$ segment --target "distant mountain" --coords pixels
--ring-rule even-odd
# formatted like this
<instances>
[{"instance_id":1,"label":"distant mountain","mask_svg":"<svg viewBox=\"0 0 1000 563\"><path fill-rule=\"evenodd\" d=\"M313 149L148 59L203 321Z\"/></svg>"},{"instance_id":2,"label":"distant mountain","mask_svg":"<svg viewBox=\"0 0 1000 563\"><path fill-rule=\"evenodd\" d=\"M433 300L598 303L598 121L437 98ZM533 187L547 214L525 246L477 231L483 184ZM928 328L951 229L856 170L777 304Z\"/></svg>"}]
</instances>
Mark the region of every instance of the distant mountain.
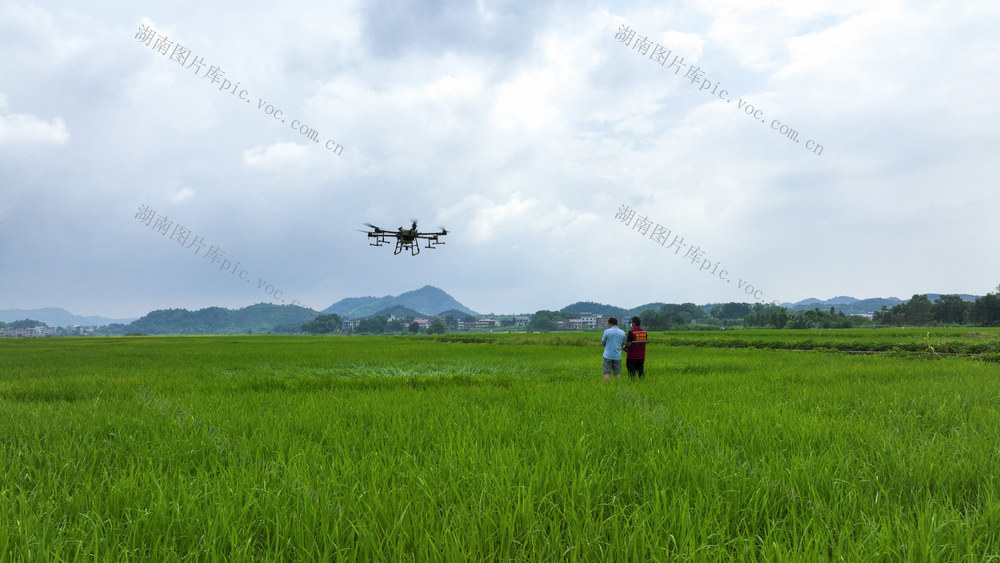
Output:
<instances>
[{"instance_id":1,"label":"distant mountain","mask_svg":"<svg viewBox=\"0 0 1000 563\"><path fill-rule=\"evenodd\" d=\"M803 300L796 303L786 303L782 305L792 311L810 310L816 308L827 311L832 305L837 312L843 312L847 314L864 314L879 311L883 305L889 308L909 301L909 299L900 299L895 297L859 299L847 296L841 296L825 300L820 300L813 298ZM976 300L978 296L967 294L957 294L965 301L972 302ZM930 294L924 294L933 302L937 300L941 294Z\"/></svg>"},{"instance_id":2,"label":"distant mountain","mask_svg":"<svg viewBox=\"0 0 1000 563\"><path fill-rule=\"evenodd\" d=\"M72 325L89 326L101 326L116 323L127 324L137 319L134 318L109 318L97 316L81 316L73 314L61 308L41 308L28 310L16 309L0 310L0 322L11 322L28 318L40 321L51 327L67 327Z\"/></svg>"},{"instance_id":3,"label":"distant mountain","mask_svg":"<svg viewBox=\"0 0 1000 563\"><path fill-rule=\"evenodd\" d=\"M0 322L11 322L27 319L41 321L50 327L125 325L125 332L139 332L149 334L238 334L266 332L297 332L299 325L314 319L319 313L311 309L287 305L283 306L262 303L236 310L214 307L193 311L174 309L153 311L139 319L75 315L61 308L19 309L0 310ZM453 315L461 319L468 315L480 315L461 304L441 289L429 285L397 296L373 297L357 297L342 299L325 310L324 314L334 313L346 318L354 319L382 314L401 316L425 317ZM884 306L889 308L909 301L894 297L861 299L848 296L839 296L824 300L810 298L794 303L782 303L790 312L815 309L827 310L831 307L846 314L864 314L878 311ZM623 318L639 315L646 309L659 310L665 303L650 303L630 309L582 300L560 310L565 313L575 314L587 312L599 315ZM965 301L974 302L979 296L968 294L957 294ZM941 294L927 293L928 298L933 302L940 298ZM710 310L712 304L701 306Z\"/></svg>"},{"instance_id":4,"label":"distant mountain","mask_svg":"<svg viewBox=\"0 0 1000 563\"><path fill-rule=\"evenodd\" d=\"M577 302L563 308L558 312L569 313L593 313L605 317L609 317L613 316L619 319L627 319L633 316L641 316L643 312L649 309L657 312L667 303L659 302L647 303L630 309L594 302L584 301L582 302Z\"/></svg>"},{"instance_id":5,"label":"distant mountain","mask_svg":"<svg viewBox=\"0 0 1000 563\"><path fill-rule=\"evenodd\" d=\"M655 302L642 305L630 309L594 302L584 301L574 303L561 309L560 312L569 313L579 313L588 312L606 316L615 316L621 318L628 318L632 316L640 316L647 308L657 312L667 303ZM861 304L858 308L866 310L859 312L872 312L865 307L872 305L867 302L872 300L860 301L850 297L838 297L825 301L811 298L793 304L787 303L782 305L792 310L810 310L816 307L826 310L834 303L841 304L836 306L838 310L851 306L842 303ZM713 306L725 303L708 303L698 307L708 314ZM877 311L883 301L890 305L901 303L897 298L894 302L887 300L878 300ZM845 309L845 314L849 312Z\"/></svg>"},{"instance_id":6,"label":"distant mountain","mask_svg":"<svg viewBox=\"0 0 1000 563\"><path fill-rule=\"evenodd\" d=\"M378 311L375 315L390 315L399 318L408 318L406 317L419 318L425 316L425 314L406 307L402 305L394 305L394 306Z\"/></svg>"},{"instance_id":7,"label":"distant mountain","mask_svg":"<svg viewBox=\"0 0 1000 563\"><path fill-rule=\"evenodd\" d=\"M839 304L848 305L858 302L860 300L850 296L839 296L829 299L824 302L829 305L835 305Z\"/></svg>"},{"instance_id":8,"label":"distant mountain","mask_svg":"<svg viewBox=\"0 0 1000 563\"><path fill-rule=\"evenodd\" d=\"M807 307L811 308L815 306L846 305L852 304L858 302L858 299L848 296L840 296L825 300L821 300L814 298L809 298L790 305L794 307ZM897 298L889 298L893 300Z\"/></svg>"},{"instance_id":9,"label":"distant mountain","mask_svg":"<svg viewBox=\"0 0 1000 563\"><path fill-rule=\"evenodd\" d=\"M343 299L335 303L322 312L325 314L337 314L341 316L347 316L345 314L354 309L368 305L380 298L369 296L367 297L355 297ZM392 296L388 296L381 299L387 299Z\"/></svg>"},{"instance_id":10,"label":"distant mountain","mask_svg":"<svg viewBox=\"0 0 1000 563\"><path fill-rule=\"evenodd\" d=\"M893 297L881 298L859 299L849 296L839 296L824 300L810 298L794 303L782 303L790 311L800 311L818 308L825 311L833 306L837 312L842 311L846 314L857 314L870 313L880 310L883 305L890 307L909 301ZM563 308L559 312L570 313L579 313L588 312L606 316L613 316L624 318L641 315L644 310L651 309L658 312L665 303L659 302L650 303L629 309L607 304L588 301L580 301ZM698 306L708 314L714 305L724 305L724 303L710 303ZM963 300L974 301L976 296L962 294ZM938 294L928 294L933 302Z\"/></svg>"},{"instance_id":11,"label":"distant mountain","mask_svg":"<svg viewBox=\"0 0 1000 563\"><path fill-rule=\"evenodd\" d=\"M156 310L127 325L126 333L143 333L153 335L176 334L240 334L270 332L284 332L283 327L293 328L315 318L318 314L315 310L289 305L276 305L262 303L236 310L217 307L211 307L195 311L180 309Z\"/></svg>"},{"instance_id":12,"label":"distant mountain","mask_svg":"<svg viewBox=\"0 0 1000 563\"><path fill-rule=\"evenodd\" d=\"M925 294L931 302L935 302L943 295L957 295L964 301L969 302L973 302L981 296L972 295L968 294L943 294L929 293Z\"/></svg>"},{"instance_id":13,"label":"distant mountain","mask_svg":"<svg viewBox=\"0 0 1000 563\"><path fill-rule=\"evenodd\" d=\"M459 310L453 309L449 309L436 314L436 316L441 317L446 317L447 315L451 315L456 317L456 319L463 320L469 314Z\"/></svg>"},{"instance_id":14,"label":"distant mountain","mask_svg":"<svg viewBox=\"0 0 1000 563\"><path fill-rule=\"evenodd\" d=\"M370 317L384 310L397 306L402 306L427 316L431 316L453 309L468 315L479 315L476 312L466 307L442 290L433 286L427 285L417 290L411 291L395 296L386 296L381 298L367 297L342 299L321 312L325 314L335 313L347 318L355 318Z\"/></svg>"},{"instance_id":15,"label":"distant mountain","mask_svg":"<svg viewBox=\"0 0 1000 563\"><path fill-rule=\"evenodd\" d=\"M346 318L352 318L373 317L381 311L386 310L398 305L405 306L396 301L396 297L392 296L387 296L380 298L348 298L349 299L358 299L359 305L341 304L341 302L336 303L322 312L326 314L336 313Z\"/></svg>"},{"instance_id":16,"label":"distant mountain","mask_svg":"<svg viewBox=\"0 0 1000 563\"><path fill-rule=\"evenodd\" d=\"M828 311L832 305L836 312L842 312L846 314L865 314L879 311L883 305L890 308L905 301L895 297L859 299L847 296L840 296L825 300L820 300L812 298L793 303L782 304L791 311L811 310L817 308Z\"/></svg>"},{"instance_id":17,"label":"distant mountain","mask_svg":"<svg viewBox=\"0 0 1000 563\"><path fill-rule=\"evenodd\" d=\"M397 301L405 306L429 315L435 315L448 310L458 310L470 315L479 315L476 312L466 307L441 289L427 285L420 289L404 293L397 297Z\"/></svg>"},{"instance_id":18,"label":"distant mountain","mask_svg":"<svg viewBox=\"0 0 1000 563\"><path fill-rule=\"evenodd\" d=\"M882 306L891 307L903 301L894 297L888 298L875 298L861 299L847 305L834 305L837 312L843 311L846 314L863 314L872 313L880 310Z\"/></svg>"}]
</instances>

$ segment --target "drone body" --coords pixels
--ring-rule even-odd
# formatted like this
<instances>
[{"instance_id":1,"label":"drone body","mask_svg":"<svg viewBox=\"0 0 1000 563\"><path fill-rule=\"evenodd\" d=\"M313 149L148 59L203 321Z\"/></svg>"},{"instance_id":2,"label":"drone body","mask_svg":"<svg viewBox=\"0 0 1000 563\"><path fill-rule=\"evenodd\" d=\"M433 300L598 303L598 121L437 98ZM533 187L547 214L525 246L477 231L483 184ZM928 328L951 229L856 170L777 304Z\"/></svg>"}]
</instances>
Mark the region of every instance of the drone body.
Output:
<instances>
[{"instance_id":1,"label":"drone body","mask_svg":"<svg viewBox=\"0 0 1000 563\"><path fill-rule=\"evenodd\" d=\"M417 227L417 221L413 219L411 228L407 229L400 227L395 231L383 229L369 223L365 224L371 231L360 231L366 232L369 239L375 239L369 246L380 246L389 242L388 237L396 237L394 255L398 255L405 250L410 250L412 256L420 253L419 239L427 240L426 248L434 249L437 244L446 244L438 238L447 235L447 230L442 228L437 232L420 232Z\"/></svg>"}]
</instances>

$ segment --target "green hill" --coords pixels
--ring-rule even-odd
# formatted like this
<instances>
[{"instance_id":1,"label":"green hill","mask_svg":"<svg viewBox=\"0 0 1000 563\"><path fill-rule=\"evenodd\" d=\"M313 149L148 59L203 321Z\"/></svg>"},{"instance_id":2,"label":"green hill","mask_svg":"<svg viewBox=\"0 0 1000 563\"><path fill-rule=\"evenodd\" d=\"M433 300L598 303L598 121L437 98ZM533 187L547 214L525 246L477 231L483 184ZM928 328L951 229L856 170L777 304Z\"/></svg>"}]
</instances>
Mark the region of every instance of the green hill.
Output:
<instances>
[{"instance_id":1,"label":"green hill","mask_svg":"<svg viewBox=\"0 0 1000 563\"><path fill-rule=\"evenodd\" d=\"M316 317L318 313L311 309L288 305L275 305L263 303L235 310L218 307L211 307L195 311L179 309L155 310L126 326L126 333L143 333L153 335L182 334L186 335L201 334L237 334L275 332L276 327L284 325L299 325Z\"/></svg>"},{"instance_id":2,"label":"green hill","mask_svg":"<svg viewBox=\"0 0 1000 563\"><path fill-rule=\"evenodd\" d=\"M422 313L401 305L394 305L394 306L381 310L376 313L378 315L391 315L397 318L420 318L426 315Z\"/></svg>"},{"instance_id":3,"label":"green hill","mask_svg":"<svg viewBox=\"0 0 1000 563\"><path fill-rule=\"evenodd\" d=\"M417 290L411 291L396 296L352 298L342 299L321 312L326 314L335 313L347 318L356 318L371 317L387 309L399 306L407 308L417 312L419 316L432 316L448 310L456 310L468 315L477 315L476 312L466 307L442 290L433 286L427 285Z\"/></svg>"},{"instance_id":4,"label":"green hill","mask_svg":"<svg viewBox=\"0 0 1000 563\"><path fill-rule=\"evenodd\" d=\"M339 301L321 312L325 314L336 314L347 317L347 313L355 309L366 306L380 299L380 298L369 296L365 297L358 297L346 298ZM392 296L388 296L381 299L387 299Z\"/></svg>"}]
</instances>

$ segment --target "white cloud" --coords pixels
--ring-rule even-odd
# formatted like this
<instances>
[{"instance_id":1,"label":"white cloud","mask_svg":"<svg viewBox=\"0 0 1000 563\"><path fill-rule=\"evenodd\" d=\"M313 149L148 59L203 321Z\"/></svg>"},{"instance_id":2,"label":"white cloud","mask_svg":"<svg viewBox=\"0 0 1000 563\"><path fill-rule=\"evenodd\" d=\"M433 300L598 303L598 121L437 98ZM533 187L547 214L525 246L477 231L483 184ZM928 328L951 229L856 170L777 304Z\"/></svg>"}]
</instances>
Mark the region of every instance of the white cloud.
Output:
<instances>
[{"instance_id":1,"label":"white cloud","mask_svg":"<svg viewBox=\"0 0 1000 563\"><path fill-rule=\"evenodd\" d=\"M70 134L63 120L57 117L49 121L38 118L30 114L13 114L7 113L8 106L6 94L0 92L0 146L16 148L43 145L63 146L69 141Z\"/></svg>"},{"instance_id":2,"label":"white cloud","mask_svg":"<svg viewBox=\"0 0 1000 563\"><path fill-rule=\"evenodd\" d=\"M55 118L49 122L28 114L9 114L0 116L0 146L15 147L38 145L53 145L58 146L66 144L70 137L68 130L61 118Z\"/></svg>"},{"instance_id":3,"label":"white cloud","mask_svg":"<svg viewBox=\"0 0 1000 563\"><path fill-rule=\"evenodd\" d=\"M309 151L312 147L291 142L279 142L266 146L257 146L243 151L242 155L244 164L250 168L273 171L302 165L306 161Z\"/></svg>"},{"instance_id":4,"label":"white cloud","mask_svg":"<svg viewBox=\"0 0 1000 563\"><path fill-rule=\"evenodd\" d=\"M552 103L550 98L559 84L558 76L550 69L540 69L522 75L498 87L497 100L493 109L495 126L511 130L522 129L537 131L552 125L558 111Z\"/></svg>"},{"instance_id":5,"label":"white cloud","mask_svg":"<svg viewBox=\"0 0 1000 563\"><path fill-rule=\"evenodd\" d=\"M182 203L189 200L195 196L196 192L188 186L184 186L182 187L171 187L169 190L170 196L170 200L175 203Z\"/></svg>"}]
</instances>

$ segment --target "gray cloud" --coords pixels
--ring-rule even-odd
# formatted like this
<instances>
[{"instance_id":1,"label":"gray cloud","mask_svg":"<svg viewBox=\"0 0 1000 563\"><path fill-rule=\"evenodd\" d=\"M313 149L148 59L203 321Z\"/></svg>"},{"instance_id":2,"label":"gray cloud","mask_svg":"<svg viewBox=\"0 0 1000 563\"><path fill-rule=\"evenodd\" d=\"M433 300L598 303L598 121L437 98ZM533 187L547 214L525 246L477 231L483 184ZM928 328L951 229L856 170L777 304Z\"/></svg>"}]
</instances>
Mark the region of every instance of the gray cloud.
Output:
<instances>
[{"instance_id":1,"label":"gray cloud","mask_svg":"<svg viewBox=\"0 0 1000 563\"><path fill-rule=\"evenodd\" d=\"M307 305L322 308L346 296L396 294L428 284L441 287L474 310L521 313L587 299L631 306L654 300L707 302L742 299L740 292L703 274L612 219L620 203L630 205L681 234L777 300L843 295L908 297L918 291L985 293L1000 281L1000 266L986 258L1000 233L989 212L997 207L997 110L991 100L997 8L943 4L874 6L860 2L802 5L752 2L736 10L721 2L617 5L613 12L594 4L485 3L395 5L380 3L245 4L238 10L160 2L130 11L113 4L3 4L0 13L0 230L0 308L64 307L76 313L126 317L165 307L243 306L267 299L253 285L261 278ZM246 266L254 283L239 282L132 218L142 203L192 230ZM612 38L623 22L667 46L727 87L734 101L715 98ZM370 247L358 228L365 222L397 227L415 216L426 228L449 227L448 245L413 258ZM145 21L223 71L249 93L247 102L138 42L133 36ZM344 147L338 157L290 127L294 118ZM775 118L800 130L802 143L791 142L767 126ZM764 122L748 117L736 106L741 97L763 111ZM285 124L257 107L262 100L281 110ZM820 157L802 147L807 138L825 145Z\"/></svg>"}]
</instances>

